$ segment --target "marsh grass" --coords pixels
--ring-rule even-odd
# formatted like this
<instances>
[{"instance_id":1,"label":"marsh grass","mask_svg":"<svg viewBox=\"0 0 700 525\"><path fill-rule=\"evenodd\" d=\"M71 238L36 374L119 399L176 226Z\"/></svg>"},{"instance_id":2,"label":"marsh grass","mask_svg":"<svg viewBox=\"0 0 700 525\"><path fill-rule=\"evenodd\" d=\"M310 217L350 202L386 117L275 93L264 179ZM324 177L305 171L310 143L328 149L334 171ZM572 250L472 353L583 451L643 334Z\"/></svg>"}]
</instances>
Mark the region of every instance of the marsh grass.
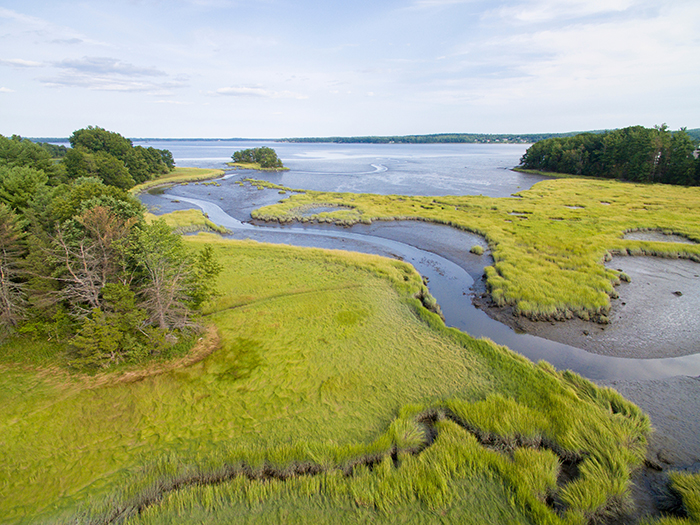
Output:
<instances>
[{"instance_id":1,"label":"marsh grass","mask_svg":"<svg viewBox=\"0 0 700 525\"><path fill-rule=\"evenodd\" d=\"M129 190L131 194L136 194L162 186L191 182L215 179L224 175L224 171L216 169L194 168L178 167L172 171L157 178L140 184Z\"/></svg>"},{"instance_id":2,"label":"marsh grass","mask_svg":"<svg viewBox=\"0 0 700 525\"><path fill-rule=\"evenodd\" d=\"M260 163L254 162L228 162L227 165L228 166L235 169L247 170L266 171L276 172L281 171L287 171L291 168L285 167L267 168L263 168Z\"/></svg>"},{"instance_id":3,"label":"marsh grass","mask_svg":"<svg viewBox=\"0 0 700 525\"><path fill-rule=\"evenodd\" d=\"M576 374L558 372L545 363L534 364L505 348L446 327L438 315L425 308L424 285L415 270L404 262L363 254L225 240L210 233L185 238L194 249L209 244L224 269L218 280L221 294L206 306L206 318L218 328L219 348L205 359L133 382L87 383L69 375L52 373L42 358L18 367L6 356L0 380L0 514L3 522L104 523L336 522L340 521L492 523L586 523L624 504L630 471L642 462L649 423L644 414L612 390L600 389ZM575 461L580 474L564 483L561 479L562 466Z\"/></svg>"},{"instance_id":4,"label":"marsh grass","mask_svg":"<svg viewBox=\"0 0 700 525\"><path fill-rule=\"evenodd\" d=\"M193 233L202 231L209 232L215 232L224 234L229 233L227 229L214 223L205 216L201 210L190 209L188 210L177 210L170 213L159 216L149 213L145 213L145 220L149 223L160 218L177 233Z\"/></svg>"},{"instance_id":5,"label":"marsh grass","mask_svg":"<svg viewBox=\"0 0 700 525\"><path fill-rule=\"evenodd\" d=\"M626 232L647 229L673 233L700 243L700 189L663 185L644 185L602 180L566 178L541 182L511 198L493 198L480 196L440 197L402 196L319 192L309 191L291 196L280 203L255 210L251 215L258 220L285 222L315 220L345 225L383 220L420 220L443 224L481 235L487 240L494 262L486 271L488 289L496 305L513 307L514 312L535 319L567 319L575 316L605 322L610 308L610 299L615 296L614 288L624 277L614 270L605 268L602 262L614 255L645 255L689 259L700 262L700 244L641 241L622 238ZM352 213L303 216L298 210L330 205L352 208Z\"/></svg>"}]
</instances>

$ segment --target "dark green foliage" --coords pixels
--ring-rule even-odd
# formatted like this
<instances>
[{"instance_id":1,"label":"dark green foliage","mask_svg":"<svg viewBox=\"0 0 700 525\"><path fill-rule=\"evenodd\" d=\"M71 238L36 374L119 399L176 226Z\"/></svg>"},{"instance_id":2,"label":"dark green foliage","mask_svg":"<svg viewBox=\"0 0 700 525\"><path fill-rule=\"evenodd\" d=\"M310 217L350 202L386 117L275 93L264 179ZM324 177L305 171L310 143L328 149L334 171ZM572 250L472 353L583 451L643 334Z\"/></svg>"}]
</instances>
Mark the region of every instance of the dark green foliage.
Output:
<instances>
[{"instance_id":1,"label":"dark green foliage","mask_svg":"<svg viewBox=\"0 0 700 525\"><path fill-rule=\"evenodd\" d=\"M101 180L108 185L124 189L129 189L135 185L135 181L123 161L103 151L92 153L81 147L77 147L70 150L63 161L69 178L74 179L89 177L93 177Z\"/></svg>"},{"instance_id":2,"label":"dark green foliage","mask_svg":"<svg viewBox=\"0 0 700 525\"><path fill-rule=\"evenodd\" d=\"M207 248L195 256L187 251L180 236L174 233L163 220L158 220L149 225L142 225L135 229L127 250L139 287L139 293L143 300L142 304L149 317L149 323L163 330L184 329L192 326L191 309L196 308L213 295L214 291L212 282L221 270L221 266L215 260L211 248Z\"/></svg>"},{"instance_id":3,"label":"dark green foliage","mask_svg":"<svg viewBox=\"0 0 700 525\"><path fill-rule=\"evenodd\" d=\"M25 210L39 189L49 181L46 172L29 167L23 166L4 167L0 165L0 201L6 204L16 210Z\"/></svg>"},{"instance_id":4,"label":"dark green foliage","mask_svg":"<svg viewBox=\"0 0 700 525\"><path fill-rule=\"evenodd\" d=\"M57 151L14 136L10 139L0 136L0 323L3 335L18 327L19 333L71 344L74 351L72 363L79 366L102 367L125 361L135 361L176 345L183 330L194 328L193 311L214 294L212 278L219 270L210 250L196 256L185 249L180 238L162 222L150 226L143 223L143 205L126 191L136 183L166 172L174 166L171 152L152 148L134 147L130 140L101 128L90 127L74 132L62 163L56 165L50 156Z\"/></svg>"},{"instance_id":5,"label":"dark green foliage","mask_svg":"<svg viewBox=\"0 0 700 525\"><path fill-rule=\"evenodd\" d=\"M65 156L69 150L66 146L62 145L53 144L45 142L38 142L37 144L49 153L53 159L61 158Z\"/></svg>"},{"instance_id":6,"label":"dark green foliage","mask_svg":"<svg viewBox=\"0 0 700 525\"><path fill-rule=\"evenodd\" d=\"M127 189L172 170L175 165L170 151L152 148L134 147L131 141L117 133L108 131L99 127L89 127L75 131L69 139L73 149L66 154L65 162L69 176L73 178L88 176L96 176L108 184Z\"/></svg>"},{"instance_id":7,"label":"dark green foliage","mask_svg":"<svg viewBox=\"0 0 700 525\"><path fill-rule=\"evenodd\" d=\"M274 149L267 147L262 147L256 148L236 151L232 156L233 162L252 163L259 163L261 168L271 169L284 167L281 161L278 157Z\"/></svg>"},{"instance_id":8,"label":"dark green foliage","mask_svg":"<svg viewBox=\"0 0 700 525\"><path fill-rule=\"evenodd\" d=\"M528 169L606 178L612 178L636 182L656 182L685 185L699 185L700 181L697 171L697 161L693 155L697 142L683 129L672 134L665 125L649 129L639 126L630 127L601 134L580 134L572 137L547 139L536 143L528 149L521 159L521 167Z\"/></svg>"},{"instance_id":9,"label":"dark green foliage","mask_svg":"<svg viewBox=\"0 0 700 525\"><path fill-rule=\"evenodd\" d=\"M135 294L127 285L120 283L106 284L102 290L104 309L95 308L89 317L85 318L73 342L77 352L72 364L79 366L93 366L104 367L123 361L135 361L149 354L146 329L146 312L137 306Z\"/></svg>"},{"instance_id":10,"label":"dark green foliage","mask_svg":"<svg viewBox=\"0 0 700 525\"><path fill-rule=\"evenodd\" d=\"M39 145L27 139L23 139L17 135L13 135L11 139L0 135L0 166L21 166L49 172L53 169L53 164L50 153Z\"/></svg>"}]
</instances>

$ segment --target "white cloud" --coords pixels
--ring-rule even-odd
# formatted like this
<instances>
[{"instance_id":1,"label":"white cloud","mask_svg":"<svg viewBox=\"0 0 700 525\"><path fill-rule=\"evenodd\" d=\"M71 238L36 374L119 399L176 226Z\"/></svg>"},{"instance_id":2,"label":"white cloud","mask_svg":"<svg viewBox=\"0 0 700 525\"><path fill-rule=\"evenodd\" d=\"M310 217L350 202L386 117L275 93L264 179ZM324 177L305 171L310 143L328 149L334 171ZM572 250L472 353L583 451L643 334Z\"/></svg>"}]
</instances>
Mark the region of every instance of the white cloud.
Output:
<instances>
[{"instance_id":1,"label":"white cloud","mask_svg":"<svg viewBox=\"0 0 700 525\"><path fill-rule=\"evenodd\" d=\"M448 6L471 3L475 0L415 0L410 7L416 9L421 9L438 8Z\"/></svg>"},{"instance_id":2,"label":"white cloud","mask_svg":"<svg viewBox=\"0 0 700 525\"><path fill-rule=\"evenodd\" d=\"M0 87L0 93L13 93L16 91L5 87Z\"/></svg>"},{"instance_id":3,"label":"white cloud","mask_svg":"<svg viewBox=\"0 0 700 525\"><path fill-rule=\"evenodd\" d=\"M282 99L307 99L307 96L287 91L275 91L257 87L224 87L216 90L215 93L219 95L229 96L248 97Z\"/></svg>"},{"instance_id":4,"label":"white cloud","mask_svg":"<svg viewBox=\"0 0 700 525\"><path fill-rule=\"evenodd\" d=\"M74 60L68 59L53 64L58 68L72 70L90 74L101 74L137 77L146 76L165 76L167 74L153 67L140 67L114 58L102 57L84 57L81 59Z\"/></svg>"},{"instance_id":5,"label":"white cloud","mask_svg":"<svg viewBox=\"0 0 700 525\"><path fill-rule=\"evenodd\" d=\"M500 8L490 12L485 16L496 16L503 19L527 23L534 23L547 22L558 19L569 19L602 14L625 11L634 5L635 0L528 0L515 5Z\"/></svg>"},{"instance_id":6,"label":"white cloud","mask_svg":"<svg viewBox=\"0 0 700 525\"><path fill-rule=\"evenodd\" d=\"M44 65L40 62L22 59L0 59L0 64L5 65L16 67L26 68L35 67L40 67Z\"/></svg>"}]
</instances>

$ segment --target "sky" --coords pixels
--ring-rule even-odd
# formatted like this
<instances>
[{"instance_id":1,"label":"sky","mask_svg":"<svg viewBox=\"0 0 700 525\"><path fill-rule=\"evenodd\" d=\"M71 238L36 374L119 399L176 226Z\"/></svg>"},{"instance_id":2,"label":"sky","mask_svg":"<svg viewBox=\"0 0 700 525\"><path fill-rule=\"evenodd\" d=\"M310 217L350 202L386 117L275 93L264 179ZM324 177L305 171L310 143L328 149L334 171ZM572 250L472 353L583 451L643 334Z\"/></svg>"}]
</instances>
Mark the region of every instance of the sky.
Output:
<instances>
[{"instance_id":1,"label":"sky","mask_svg":"<svg viewBox=\"0 0 700 525\"><path fill-rule=\"evenodd\" d=\"M700 127L700 0L249 0L1 0L0 5L0 134L33 137L64 137L91 124L132 137L275 138L317 136L394 135L442 133L536 133L578 131L667 124L672 129Z\"/></svg>"}]
</instances>

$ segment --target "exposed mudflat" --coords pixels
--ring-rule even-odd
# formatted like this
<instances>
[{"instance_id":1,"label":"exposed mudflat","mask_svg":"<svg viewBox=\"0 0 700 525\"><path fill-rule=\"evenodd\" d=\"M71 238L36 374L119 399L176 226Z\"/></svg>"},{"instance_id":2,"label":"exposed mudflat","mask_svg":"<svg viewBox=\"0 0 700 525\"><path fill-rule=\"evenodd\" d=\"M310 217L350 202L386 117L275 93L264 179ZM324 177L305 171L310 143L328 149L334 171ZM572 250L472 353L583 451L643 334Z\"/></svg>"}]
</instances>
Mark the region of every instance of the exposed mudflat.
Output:
<instances>
[{"instance_id":1,"label":"exposed mudflat","mask_svg":"<svg viewBox=\"0 0 700 525\"><path fill-rule=\"evenodd\" d=\"M522 317L513 317L509 311L490 308L485 309L492 317L533 335L571 345L598 354L619 357L649 359L675 357L700 353L700 264L687 260L650 257L616 257L607 266L623 271L631 277L631 282L622 284L616 288L619 298L612 301L612 309L609 315L610 323L606 325L575 319L562 322L534 322Z\"/></svg>"}]
</instances>

